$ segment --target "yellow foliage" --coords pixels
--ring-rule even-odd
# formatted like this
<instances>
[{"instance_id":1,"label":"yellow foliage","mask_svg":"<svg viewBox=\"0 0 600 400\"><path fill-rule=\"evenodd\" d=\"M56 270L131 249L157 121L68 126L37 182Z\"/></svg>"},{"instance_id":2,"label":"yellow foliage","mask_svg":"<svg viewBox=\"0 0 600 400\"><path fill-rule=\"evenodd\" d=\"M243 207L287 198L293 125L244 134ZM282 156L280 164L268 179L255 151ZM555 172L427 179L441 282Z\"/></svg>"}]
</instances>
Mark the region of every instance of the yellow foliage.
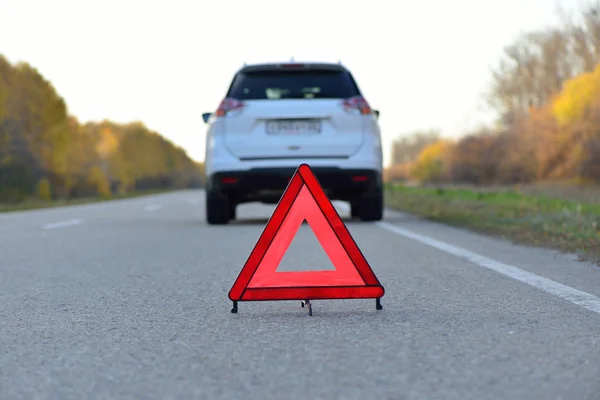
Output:
<instances>
[{"instance_id":1,"label":"yellow foliage","mask_svg":"<svg viewBox=\"0 0 600 400\"><path fill-rule=\"evenodd\" d=\"M555 98L552 103L554 115L558 122L563 126L580 119L584 117L591 104L600 96L600 64L591 73L583 73L570 80L566 81L561 92Z\"/></svg>"},{"instance_id":2,"label":"yellow foliage","mask_svg":"<svg viewBox=\"0 0 600 400\"><path fill-rule=\"evenodd\" d=\"M89 175L88 180L91 185L95 188L97 192L100 196L107 197L111 195L110 183L108 179L104 173L100 168L96 166L91 169Z\"/></svg>"},{"instance_id":3,"label":"yellow foliage","mask_svg":"<svg viewBox=\"0 0 600 400\"><path fill-rule=\"evenodd\" d=\"M201 171L185 151L141 123L119 124L107 120L82 124L74 117L69 115L65 100L60 96L50 82L33 67L25 63L11 65L0 53L0 165L2 169L0 173L0 200L14 197L9 193L17 193L37 195L37 179L29 172L36 171L52 177L51 195L61 197L87 195L91 191L109 194L114 181L122 193L132 190L156 189L168 187L184 187L201 183ZM94 165L103 165L102 170L90 171Z\"/></svg>"},{"instance_id":4,"label":"yellow foliage","mask_svg":"<svg viewBox=\"0 0 600 400\"><path fill-rule=\"evenodd\" d=\"M42 178L38 183L37 191L38 195L39 198L45 201L47 201L51 200L51 186L49 180L45 178Z\"/></svg>"},{"instance_id":5,"label":"yellow foliage","mask_svg":"<svg viewBox=\"0 0 600 400\"><path fill-rule=\"evenodd\" d=\"M0 124L4 119L4 117L6 113L6 102L8 95L7 85L6 85L4 81L4 77L0 76Z\"/></svg>"},{"instance_id":6,"label":"yellow foliage","mask_svg":"<svg viewBox=\"0 0 600 400\"><path fill-rule=\"evenodd\" d=\"M410 172L411 177L420 181L434 181L443 178L445 171L445 159L451 147L452 143L445 140L441 139L424 148L419 155Z\"/></svg>"},{"instance_id":7,"label":"yellow foliage","mask_svg":"<svg viewBox=\"0 0 600 400\"><path fill-rule=\"evenodd\" d=\"M114 152L118 145L118 141L113 131L108 127L103 127L100 132L100 136L99 141L97 145L97 150L100 155L104 158L108 157L108 156Z\"/></svg>"}]
</instances>

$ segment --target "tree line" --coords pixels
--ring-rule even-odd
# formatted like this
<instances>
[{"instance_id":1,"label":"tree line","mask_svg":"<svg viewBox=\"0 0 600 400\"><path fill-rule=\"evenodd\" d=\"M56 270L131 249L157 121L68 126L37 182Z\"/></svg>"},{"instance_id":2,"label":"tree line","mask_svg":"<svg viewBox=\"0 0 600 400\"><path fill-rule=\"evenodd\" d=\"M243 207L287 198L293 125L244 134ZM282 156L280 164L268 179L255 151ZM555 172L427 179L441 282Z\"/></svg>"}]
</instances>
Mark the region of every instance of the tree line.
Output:
<instances>
[{"instance_id":1,"label":"tree line","mask_svg":"<svg viewBox=\"0 0 600 400\"><path fill-rule=\"evenodd\" d=\"M585 5L577 16L560 13L559 24L523 34L504 49L503 56L492 72L492 82L487 100L499 116L496 124L466 133L457 140L445 139L440 132L418 132L397 138L392 147L392 166L387 172L387 179L474 184L507 184L526 183L541 180L575 180L581 182L600 182L600 2L594 1Z\"/></svg>"},{"instance_id":2,"label":"tree line","mask_svg":"<svg viewBox=\"0 0 600 400\"><path fill-rule=\"evenodd\" d=\"M197 187L202 185L202 164L195 162L180 148L139 122L119 124L108 121L82 123L69 113L65 102L52 85L37 69L25 62L12 64L0 54L0 202L19 202L31 197L40 197L46 199L68 199L89 196L110 196L114 194L123 194L131 191Z\"/></svg>"}]
</instances>

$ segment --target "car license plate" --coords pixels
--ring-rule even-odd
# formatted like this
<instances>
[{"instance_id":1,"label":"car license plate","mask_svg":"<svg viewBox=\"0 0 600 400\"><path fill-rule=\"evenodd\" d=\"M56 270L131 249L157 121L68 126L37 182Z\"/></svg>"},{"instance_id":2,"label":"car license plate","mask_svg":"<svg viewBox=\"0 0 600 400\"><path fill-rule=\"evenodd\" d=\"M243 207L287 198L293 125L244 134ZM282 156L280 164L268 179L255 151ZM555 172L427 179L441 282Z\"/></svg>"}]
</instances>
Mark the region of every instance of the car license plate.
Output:
<instances>
[{"instance_id":1,"label":"car license plate","mask_svg":"<svg viewBox=\"0 0 600 400\"><path fill-rule=\"evenodd\" d=\"M317 120L275 120L266 122L266 132L269 134L319 134L321 131L321 121Z\"/></svg>"}]
</instances>

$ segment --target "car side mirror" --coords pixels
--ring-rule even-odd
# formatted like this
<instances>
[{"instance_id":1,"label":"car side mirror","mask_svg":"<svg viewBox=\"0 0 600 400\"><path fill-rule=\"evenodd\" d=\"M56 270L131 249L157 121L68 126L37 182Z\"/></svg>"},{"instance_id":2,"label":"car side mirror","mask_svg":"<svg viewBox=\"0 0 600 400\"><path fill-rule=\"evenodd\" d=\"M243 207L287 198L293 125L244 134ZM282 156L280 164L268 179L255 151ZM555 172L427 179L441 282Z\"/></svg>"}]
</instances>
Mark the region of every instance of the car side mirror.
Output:
<instances>
[{"instance_id":1,"label":"car side mirror","mask_svg":"<svg viewBox=\"0 0 600 400\"><path fill-rule=\"evenodd\" d=\"M379 110L374 110L374 113L377 119L379 118L380 112Z\"/></svg>"},{"instance_id":2,"label":"car side mirror","mask_svg":"<svg viewBox=\"0 0 600 400\"><path fill-rule=\"evenodd\" d=\"M204 122L207 123L210 118L212 115L212 113L206 112L208 113L203 113L202 116Z\"/></svg>"}]
</instances>

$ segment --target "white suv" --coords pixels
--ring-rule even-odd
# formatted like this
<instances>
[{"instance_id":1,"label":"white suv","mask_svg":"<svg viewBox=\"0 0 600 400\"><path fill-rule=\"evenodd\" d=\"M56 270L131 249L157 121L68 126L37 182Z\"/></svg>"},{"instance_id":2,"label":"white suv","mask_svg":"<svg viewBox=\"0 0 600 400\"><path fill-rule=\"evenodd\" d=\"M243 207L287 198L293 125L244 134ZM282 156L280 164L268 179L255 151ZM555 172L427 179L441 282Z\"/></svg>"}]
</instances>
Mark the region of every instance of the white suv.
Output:
<instances>
[{"instance_id":1,"label":"white suv","mask_svg":"<svg viewBox=\"0 0 600 400\"><path fill-rule=\"evenodd\" d=\"M339 63L300 63L290 62L248 65L240 69L234 76L226 96L214 113L203 113L203 119L208 125L206 140L205 171L206 193L206 219L209 224L225 224L236 217L236 205L250 202L277 204L297 167L302 163L308 164L331 199L350 202L352 216L367 221L381 220L383 211L382 148L378 120L379 112L372 109L364 98L351 73Z\"/></svg>"}]
</instances>

